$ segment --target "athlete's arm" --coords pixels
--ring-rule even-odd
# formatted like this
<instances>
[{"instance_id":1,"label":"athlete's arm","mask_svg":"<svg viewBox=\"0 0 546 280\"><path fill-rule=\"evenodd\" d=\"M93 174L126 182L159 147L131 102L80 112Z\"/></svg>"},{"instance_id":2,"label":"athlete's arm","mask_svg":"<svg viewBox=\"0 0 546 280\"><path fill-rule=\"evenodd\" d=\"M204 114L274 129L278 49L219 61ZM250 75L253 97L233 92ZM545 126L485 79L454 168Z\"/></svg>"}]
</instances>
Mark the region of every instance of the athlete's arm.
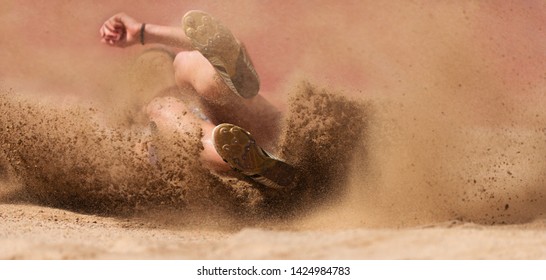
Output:
<instances>
[{"instance_id":1,"label":"athlete's arm","mask_svg":"<svg viewBox=\"0 0 546 280\"><path fill-rule=\"evenodd\" d=\"M101 40L102 42L115 47L126 47L141 43L142 22L139 22L124 13L119 13L108 19L100 28ZM181 27L174 27L151 24L146 24L142 34L144 44L151 44L155 43L162 44L169 46L188 50L192 49L190 42Z\"/></svg>"}]
</instances>

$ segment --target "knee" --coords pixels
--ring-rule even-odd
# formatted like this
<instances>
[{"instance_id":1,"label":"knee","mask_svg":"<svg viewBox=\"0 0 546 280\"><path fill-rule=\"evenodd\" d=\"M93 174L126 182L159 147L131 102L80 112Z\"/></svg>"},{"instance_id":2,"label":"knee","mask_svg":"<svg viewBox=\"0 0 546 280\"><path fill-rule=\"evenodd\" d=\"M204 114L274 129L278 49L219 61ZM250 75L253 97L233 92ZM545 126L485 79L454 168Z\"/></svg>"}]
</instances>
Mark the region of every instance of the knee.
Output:
<instances>
[{"instance_id":1,"label":"knee","mask_svg":"<svg viewBox=\"0 0 546 280\"><path fill-rule=\"evenodd\" d=\"M173 65L176 82L179 86L184 86L188 84L192 84L192 81L195 75L195 70L197 66L197 55L201 55L196 51L184 51L177 54L173 62Z\"/></svg>"},{"instance_id":2,"label":"knee","mask_svg":"<svg viewBox=\"0 0 546 280\"><path fill-rule=\"evenodd\" d=\"M175 74L175 79L178 86L181 87L190 86L201 94L205 94L214 89L215 83L215 75L217 75L214 68L206 58L198 51L184 51L177 54L173 63Z\"/></svg>"},{"instance_id":3,"label":"knee","mask_svg":"<svg viewBox=\"0 0 546 280\"><path fill-rule=\"evenodd\" d=\"M173 65L175 69L179 69L185 66L186 64L191 63L196 51L181 51L183 52L179 52L175 57L174 62L173 60Z\"/></svg>"}]
</instances>

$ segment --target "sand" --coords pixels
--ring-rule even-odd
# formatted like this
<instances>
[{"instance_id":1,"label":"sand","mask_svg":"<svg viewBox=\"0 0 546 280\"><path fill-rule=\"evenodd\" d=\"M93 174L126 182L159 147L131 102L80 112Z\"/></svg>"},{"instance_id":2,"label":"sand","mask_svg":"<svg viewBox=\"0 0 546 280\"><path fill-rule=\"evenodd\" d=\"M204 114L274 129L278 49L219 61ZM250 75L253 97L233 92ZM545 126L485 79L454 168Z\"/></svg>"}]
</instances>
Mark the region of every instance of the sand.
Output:
<instances>
[{"instance_id":1,"label":"sand","mask_svg":"<svg viewBox=\"0 0 546 280\"><path fill-rule=\"evenodd\" d=\"M3 2L0 79L0 205L1 259L544 259L546 198L545 191L546 116L542 111L546 86L543 26L546 7L540 1L523 4L464 1L456 3L384 3L349 1L340 4L296 2L288 4L239 1L228 7L214 1L162 4L149 9L144 0L127 7L122 0L101 4L51 1L47 3ZM134 147L153 138L140 108L158 93L185 94L174 87L170 57L153 46L113 49L99 43L98 32L101 22L120 9L145 21L177 26L186 9L208 10L230 26L245 43L262 80L263 94L286 111L276 155L303 170L294 190L278 194L263 190L260 186L240 176L231 177L210 172L198 162L200 132L190 111L181 122L191 124L174 133L154 139L161 157L160 165L151 167L148 159Z\"/></svg>"},{"instance_id":2,"label":"sand","mask_svg":"<svg viewBox=\"0 0 546 280\"><path fill-rule=\"evenodd\" d=\"M1 245L3 249L0 258L5 259L220 259L271 259L275 260L294 259L542 259L546 256L543 249L546 244L545 223L535 223L524 226L510 226L492 227L473 224L449 223L401 229L384 229L362 228L339 230L290 230L251 228L230 231L191 227L167 228L163 224L135 219L119 219L79 214L63 210L27 205L2 205Z\"/></svg>"}]
</instances>

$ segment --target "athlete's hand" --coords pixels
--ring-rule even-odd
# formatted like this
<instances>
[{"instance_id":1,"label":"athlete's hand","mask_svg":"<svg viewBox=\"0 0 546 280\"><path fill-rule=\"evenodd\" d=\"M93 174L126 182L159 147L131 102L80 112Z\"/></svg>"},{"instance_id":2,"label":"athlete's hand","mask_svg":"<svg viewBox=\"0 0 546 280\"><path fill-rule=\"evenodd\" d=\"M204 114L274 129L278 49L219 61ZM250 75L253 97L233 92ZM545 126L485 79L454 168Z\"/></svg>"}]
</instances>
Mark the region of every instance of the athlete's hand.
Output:
<instances>
[{"instance_id":1,"label":"athlete's hand","mask_svg":"<svg viewBox=\"0 0 546 280\"><path fill-rule=\"evenodd\" d=\"M140 32L141 24L131 17L124 13L120 13L113 16L106 21L100 28L101 42L105 43L112 46L119 47L127 47L139 43L140 39Z\"/></svg>"}]
</instances>

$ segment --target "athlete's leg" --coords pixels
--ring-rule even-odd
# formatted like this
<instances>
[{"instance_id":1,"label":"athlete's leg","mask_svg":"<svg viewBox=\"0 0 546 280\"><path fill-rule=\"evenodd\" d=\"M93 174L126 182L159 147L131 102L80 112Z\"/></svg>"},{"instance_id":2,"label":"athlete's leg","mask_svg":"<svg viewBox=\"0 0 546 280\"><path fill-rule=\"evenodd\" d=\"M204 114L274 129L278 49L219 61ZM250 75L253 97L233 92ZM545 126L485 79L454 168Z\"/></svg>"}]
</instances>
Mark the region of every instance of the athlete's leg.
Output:
<instances>
[{"instance_id":1,"label":"athlete's leg","mask_svg":"<svg viewBox=\"0 0 546 280\"><path fill-rule=\"evenodd\" d=\"M210 149L210 153L205 152L206 158L210 161L219 157L232 168L268 187L282 189L293 188L297 172L295 168L269 155L262 147L270 151L275 148L279 133L280 111L259 94L259 79L244 47L225 27L209 15L199 11L190 11L184 17L184 30L196 51L187 51L179 53L174 60L175 81L179 87L194 91L204 112L211 123L217 125L213 131L209 130L210 126L206 124L202 125L210 134L215 153Z\"/></svg>"},{"instance_id":2,"label":"athlete's leg","mask_svg":"<svg viewBox=\"0 0 546 280\"><path fill-rule=\"evenodd\" d=\"M243 127L252 133L257 140L262 145L268 149L273 148L279 134L279 124L281 117L281 111L259 94L247 99L241 97L232 92L225 84L209 61L199 51L192 51L190 52L180 52L176 57L174 61L175 80L179 87L194 90L200 99L200 103L207 116L213 124L230 123Z\"/></svg>"}]
</instances>

